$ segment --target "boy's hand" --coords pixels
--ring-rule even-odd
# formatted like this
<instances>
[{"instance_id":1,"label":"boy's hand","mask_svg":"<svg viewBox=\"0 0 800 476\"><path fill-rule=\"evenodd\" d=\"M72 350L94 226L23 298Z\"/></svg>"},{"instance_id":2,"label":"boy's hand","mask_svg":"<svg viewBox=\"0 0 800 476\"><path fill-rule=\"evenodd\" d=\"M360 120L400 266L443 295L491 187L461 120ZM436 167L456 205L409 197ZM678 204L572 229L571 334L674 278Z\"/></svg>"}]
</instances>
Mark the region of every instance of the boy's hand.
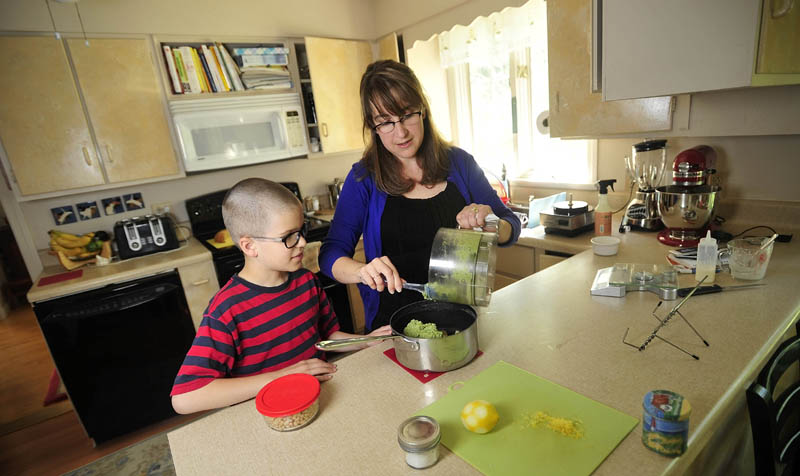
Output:
<instances>
[{"instance_id":1,"label":"boy's hand","mask_svg":"<svg viewBox=\"0 0 800 476\"><path fill-rule=\"evenodd\" d=\"M367 335L371 336L388 336L392 334L392 330L390 325L386 325L374 330ZM367 348L368 347L379 344L385 340L376 340L366 343Z\"/></svg>"},{"instance_id":2,"label":"boy's hand","mask_svg":"<svg viewBox=\"0 0 800 476\"><path fill-rule=\"evenodd\" d=\"M311 375L315 377L320 381L326 381L332 378L337 369L335 365L317 358L300 361L284 369L285 375L296 373L303 373Z\"/></svg>"}]
</instances>

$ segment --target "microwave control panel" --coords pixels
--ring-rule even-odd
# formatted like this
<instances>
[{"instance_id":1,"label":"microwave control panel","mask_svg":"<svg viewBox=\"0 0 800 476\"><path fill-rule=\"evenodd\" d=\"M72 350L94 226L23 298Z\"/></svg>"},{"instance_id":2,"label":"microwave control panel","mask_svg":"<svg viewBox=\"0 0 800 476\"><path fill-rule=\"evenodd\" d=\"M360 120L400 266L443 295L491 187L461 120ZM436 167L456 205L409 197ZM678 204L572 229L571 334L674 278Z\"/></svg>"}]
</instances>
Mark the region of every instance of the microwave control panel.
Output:
<instances>
[{"instance_id":1,"label":"microwave control panel","mask_svg":"<svg viewBox=\"0 0 800 476\"><path fill-rule=\"evenodd\" d=\"M301 117L299 111L295 110L286 111L286 122L288 138L291 149L305 149L305 133Z\"/></svg>"}]
</instances>

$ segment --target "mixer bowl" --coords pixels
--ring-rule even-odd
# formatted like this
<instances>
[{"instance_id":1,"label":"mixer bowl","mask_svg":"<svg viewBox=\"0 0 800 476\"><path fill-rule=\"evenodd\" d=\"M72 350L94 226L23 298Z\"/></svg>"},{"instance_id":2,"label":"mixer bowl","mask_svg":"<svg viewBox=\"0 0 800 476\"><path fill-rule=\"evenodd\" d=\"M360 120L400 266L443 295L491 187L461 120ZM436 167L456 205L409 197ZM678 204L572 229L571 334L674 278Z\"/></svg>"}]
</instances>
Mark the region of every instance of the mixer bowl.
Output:
<instances>
[{"instance_id":1,"label":"mixer bowl","mask_svg":"<svg viewBox=\"0 0 800 476\"><path fill-rule=\"evenodd\" d=\"M663 222L670 230L670 234L676 236L685 235L696 236L697 232L707 228L714 216L714 211L716 203L716 195L722 189L718 186L672 186L657 187L655 192L658 209Z\"/></svg>"}]
</instances>

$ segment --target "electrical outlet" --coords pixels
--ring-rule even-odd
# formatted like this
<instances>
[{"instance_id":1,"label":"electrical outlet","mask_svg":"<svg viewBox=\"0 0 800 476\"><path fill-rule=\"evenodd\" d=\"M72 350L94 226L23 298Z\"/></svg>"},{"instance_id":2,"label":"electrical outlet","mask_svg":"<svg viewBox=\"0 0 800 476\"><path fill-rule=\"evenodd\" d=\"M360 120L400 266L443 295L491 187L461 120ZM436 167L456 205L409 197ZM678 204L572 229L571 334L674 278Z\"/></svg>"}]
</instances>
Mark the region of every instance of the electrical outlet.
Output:
<instances>
[{"instance_id":1,"label":"electrical outlet","mask_svg":"<svg viewBox=\"0 0 800 476\"><path fill-rule=\"evenodd\" d=\"M171 212L171 203L167 202L163 202L161 203L153 204L152 207L153 214L159 215L163 214L167 214Z\"/></svg>"}]
</instances>

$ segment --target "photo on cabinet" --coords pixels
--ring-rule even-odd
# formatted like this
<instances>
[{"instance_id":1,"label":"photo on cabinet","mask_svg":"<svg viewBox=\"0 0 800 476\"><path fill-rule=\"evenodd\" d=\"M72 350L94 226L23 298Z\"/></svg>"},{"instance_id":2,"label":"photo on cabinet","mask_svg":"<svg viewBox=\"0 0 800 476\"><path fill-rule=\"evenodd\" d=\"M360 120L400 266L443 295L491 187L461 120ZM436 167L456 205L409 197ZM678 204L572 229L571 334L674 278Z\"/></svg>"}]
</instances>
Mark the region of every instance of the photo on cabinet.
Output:
<instances>
[{"instance_id":1,"label":"photo on cabinet","mask_svg":"<svg viewBox=\"0 0 800 476\"><path fill-rule=\"evenodd\" d=\"M56 225L63 225L76 222L77 220L73 207L69 205L50 209L52 214Z\"/></svg>"},{"instance_id":2,"label":"photo on cabinet","mask_svg":"<svg viewBox=\"0 0 800 476\"><path fill-rule=\"evenodd\" d=\"M131 211L141 209L145 206L142 196L142 194L137 192L137 193L123 195L123 200L127 211Z\"/></svg>"},{"instance_id":3,"label":"photo on cabinet","mask_svg":"<svg viewBox=\"0 0 800 476\"><path fill-rule=\"evenodd\" d=\"M111 197L109 198L105 198L101 200L104 210L106 216L113 215L121 213L125 211L120 197Z\"/></svg>"},{"instance_id":4,"label":"photo on cabinet","mask_svg":"<svg viewBox=\"0 0 800 476\"><path fill-rule=\"evenodd\" d=\"M92 201L90 202L84 202L76 204L78 215L81 221L92 219L100 217L100 213L96 201Z\"/></svg>"}]
</instances>

